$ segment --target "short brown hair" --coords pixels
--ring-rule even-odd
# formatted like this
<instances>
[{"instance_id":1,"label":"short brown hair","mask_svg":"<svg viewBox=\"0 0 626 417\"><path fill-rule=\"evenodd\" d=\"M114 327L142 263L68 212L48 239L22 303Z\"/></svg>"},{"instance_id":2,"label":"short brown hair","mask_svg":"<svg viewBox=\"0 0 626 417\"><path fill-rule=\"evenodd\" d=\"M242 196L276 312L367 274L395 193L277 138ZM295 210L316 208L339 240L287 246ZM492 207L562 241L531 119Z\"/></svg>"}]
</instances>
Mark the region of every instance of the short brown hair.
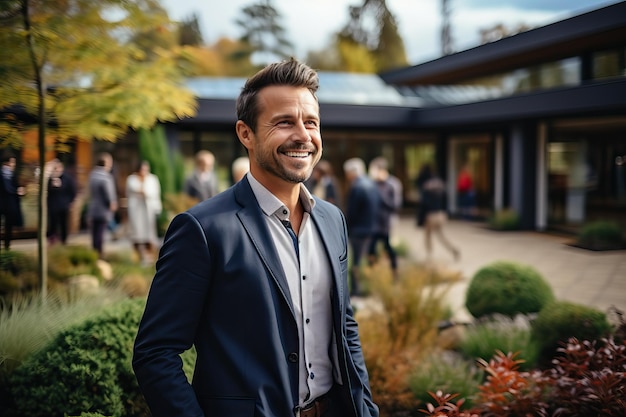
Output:
<instances>
[{"instance_id":1,"label":"short brown hair","mask_svg":"<svg viewBox=\"0 0 626 417\"><path fill-rule=\"evenodd\" d=\"M262 69L253 76L247 80L237 100L236 104L237 118L242 121L254 131L256 130L256 125L258 117L260 111L257 102L257 95L263 88L271 86L286 86L303 87L308 88L315 98L319 85L319 79L315 70L293 58L291 59L271 64Z\"/></svg>"}]
</instances>

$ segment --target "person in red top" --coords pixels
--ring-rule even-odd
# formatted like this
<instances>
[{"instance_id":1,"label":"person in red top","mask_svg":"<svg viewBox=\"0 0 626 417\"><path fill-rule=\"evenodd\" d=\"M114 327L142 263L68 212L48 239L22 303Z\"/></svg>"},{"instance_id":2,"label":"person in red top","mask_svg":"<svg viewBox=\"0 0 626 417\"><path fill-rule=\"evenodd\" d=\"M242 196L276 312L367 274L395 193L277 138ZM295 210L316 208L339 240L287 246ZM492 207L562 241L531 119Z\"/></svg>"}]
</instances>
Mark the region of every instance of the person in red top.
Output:
<instances>
[{"instance_id":1,"label":"person in red top","mask_svg":"<svg viewBox=\"0 0 626 417\"><path fill-rule=\"evenodd\" d=\"M465 164L461 169L457 178L457 193L459 201L460 214L463 219L471 219L474 203L474 196L475 194L472 176L470 172L469 165Z\"/></svg>"}]
</instances>

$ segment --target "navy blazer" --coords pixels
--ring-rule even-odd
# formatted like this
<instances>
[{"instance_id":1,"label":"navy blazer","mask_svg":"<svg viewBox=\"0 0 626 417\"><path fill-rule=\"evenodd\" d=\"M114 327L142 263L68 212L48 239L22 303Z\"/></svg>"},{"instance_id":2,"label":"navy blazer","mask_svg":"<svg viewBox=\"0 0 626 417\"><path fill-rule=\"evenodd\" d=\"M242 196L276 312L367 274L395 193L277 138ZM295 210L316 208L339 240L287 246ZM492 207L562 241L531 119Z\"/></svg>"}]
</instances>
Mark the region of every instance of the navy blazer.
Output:
<instances>
[{"instance_id":1,"label":"navy blazer","mask_svg":"<svg viewBox=\"0 0 626 417\"><path fill-rule=\"evenodd\" d=\"M269 417L293 416L298 403L299 341L295 315L286 278L262 211L246 177L226 191L175 217L168 230L157 263L157 269L135 343L133 365L141 389L154 416ZM334 283L331 293L334 338L338 343L329 348L337 350L330 356L338 358L345 408L342 415L360 417L378 417L378 409L373 403L360 343L347 288L347 248L345 219L336 206L316 198L311 217L320 232L332 270ZM198 354L192 385L187 382L179 355L194 345Z\"/></svg>"}]
</instances>

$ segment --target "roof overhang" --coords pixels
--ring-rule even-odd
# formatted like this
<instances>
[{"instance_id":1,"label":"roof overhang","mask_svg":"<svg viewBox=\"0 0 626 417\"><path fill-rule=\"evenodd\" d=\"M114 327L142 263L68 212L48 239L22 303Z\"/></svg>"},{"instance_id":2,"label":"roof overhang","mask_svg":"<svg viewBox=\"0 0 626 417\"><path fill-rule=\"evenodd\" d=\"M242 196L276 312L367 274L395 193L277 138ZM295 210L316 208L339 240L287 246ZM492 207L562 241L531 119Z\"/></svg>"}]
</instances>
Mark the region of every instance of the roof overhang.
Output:
<instances>
[{"instance_id":1,"label":"roof overhang","mask_svg":"<svg viewBox=\"0 0 626 417\"><path fill-rule=\"evenodd\" d=\"M482 125L492 123L502 123L533 119L542 119L560 117L573 117L614 114L626 114L626 79L621 78L610 81L590 83L580 86L549 90L468 104L415 110L412 122L414 128L440 128L444 127Z\"/></svg>"},{"instance_id":2,"label":"roof overhang","mask_svg":"<svg viewBox=\"0 0 626 417\"><path fill-rule=\"evenodd\" d=\"M548 25L521 33L470 49L443 57L418 65L379 74L383 80L390 84L399 85L444 84L454 84L470 79L538 64L547 60L552 61L583 54L601 48L623 47L626 42L626 1L615 4Z\"/></svg>"}]
</instances>

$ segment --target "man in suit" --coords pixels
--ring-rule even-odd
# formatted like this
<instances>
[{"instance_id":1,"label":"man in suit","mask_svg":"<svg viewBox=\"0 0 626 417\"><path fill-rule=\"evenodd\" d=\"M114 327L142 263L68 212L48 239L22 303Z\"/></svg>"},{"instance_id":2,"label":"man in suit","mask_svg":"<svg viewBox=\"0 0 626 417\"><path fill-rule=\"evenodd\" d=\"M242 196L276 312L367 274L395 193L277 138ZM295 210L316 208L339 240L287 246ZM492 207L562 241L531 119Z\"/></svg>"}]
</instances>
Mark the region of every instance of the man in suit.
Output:
<instances>
[{"instance_id":1,"label":"man in suit","mask_svg":"<svg viewBox=\"0 0 626 417\"><path fill-rule=\"evenodd\" d=\"M346 213L347 227L352 254L351 281L351 296L363 296L360 279L361 258L365 255L375 231L377 219L381 204L381 199L376 185L366 174L364 161L359 158L350 158L344 162L343 166L345 177L349 184L346 200Z\"/></svg>"},{"instance_id":2,"label":"man in suit","mask_svg":"<svg viewBox=\"0 0 626 417\"><path fill-rule=\"evenodd\" d=\"M118 206L115 182L111 172L113 161L111 154L105 152L100 154L97 159L96 165L90 173L88 183L89 193L88 218L90 223L92 238L92 246L98 253L101 258L103 254L103 246L105 230Z\"/></svg>"},{"instance_id":3,"label":"man in suit","mask_svg":"<svg viewBox=\"0 0 626 417\"><path fill-rule=\"evenodd\" d=\"M73 177L65 171L63 162L57 159L52 162L52 167L51 174L48 181L48 190L47 199L49 220L48 237L51 243L59 241L64 245L67 243L68 229L68 223L71 206L77 194L76 185Z\"/></svg>"},{"instance_id":4,"label":"man in suit","mask_svg":"<svg viewBox=\"0 0 626 417\"><path fill-rule=\"evenodd\" d=\"M199 201L202 201L216 195L218 191L218 184L217 177L214 170L215 161L215 157L212 152L205 150L200 150L195 157L195 171L185 180L184 189L186 194Z\"/></svg>"},{"instance_id":5,"label":"man in suit","mask_svg":"<svg viewBox=\"0 0 626 417\"><path fill-rule=\"evenodd\" d=\"M133 365L139 384L154 416L269 417L377 417L379 408L372 401L368 378L347 286L347 238L345 220L337 207L311 195L302 184L310 175L322 152L319 110L316 94L319 83L317 73L307 66L293 59L268 66L247 81L237 101L236 134L250 156L250 170L243 179L227 190L179 215L171 223L164 240L146 307L135 342ZM197 349L197 360L191 385L183 372L180 354L193 346Z\"/></svg>"},{"instance_id":6,"label":"man in suit","mask_svg":"<svg viewBox=\"0 0 626 417\"><path fill-rule=\"evenodd\" d=\"M19 185L15 174L16 160L15 156L11 153L7 151L2 154L0 181L0 222L4 221L4 248L9 251L12 238L13 227L23 227L23 221L20 198L25 194L25 188Z\"/></svg>"}]
</instances>

